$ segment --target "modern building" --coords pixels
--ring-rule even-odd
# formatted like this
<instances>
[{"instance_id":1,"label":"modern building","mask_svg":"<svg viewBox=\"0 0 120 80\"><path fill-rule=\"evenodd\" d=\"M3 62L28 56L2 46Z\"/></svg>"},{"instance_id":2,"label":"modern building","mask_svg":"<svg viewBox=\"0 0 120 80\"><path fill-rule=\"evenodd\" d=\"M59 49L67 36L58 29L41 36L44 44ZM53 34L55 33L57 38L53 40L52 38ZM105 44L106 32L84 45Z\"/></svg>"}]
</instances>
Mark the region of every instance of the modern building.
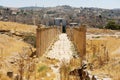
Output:
<instances>
[{"instance_id":1,"label":"modern building","mask_svg":"<svg viewBox=\"0 0 120 80\"><path fill-rule=\"evenodd\" d=\"M62 27L62 32L65 33L66 31L66 26L67 24L65 19L63 18L55 18L54 21L54 25Z\"/></svg>"},{"instance_id":2,"label":"modern building","mask_svg":"<svg viewBox=\"0 0 120 80\"><path fill-rule=\"evenodd\" d=\"M78 26L78 23L70 23L69 25L73 27L76 26Z\"/></svg>"}]
</instances>

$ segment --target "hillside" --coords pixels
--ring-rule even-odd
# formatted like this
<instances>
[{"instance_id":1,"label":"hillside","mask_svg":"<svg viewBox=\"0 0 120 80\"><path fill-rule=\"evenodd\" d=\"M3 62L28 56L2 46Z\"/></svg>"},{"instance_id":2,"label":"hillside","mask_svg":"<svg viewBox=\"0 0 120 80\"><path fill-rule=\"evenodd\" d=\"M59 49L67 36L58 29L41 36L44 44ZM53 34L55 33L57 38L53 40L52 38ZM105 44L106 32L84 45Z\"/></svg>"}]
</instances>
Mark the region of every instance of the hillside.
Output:
<instances>
[{"instance_id":1,"label":"hillside","mask_svg":"<svg viewBox=\"0 0 120 80\"><path fill-rule=\"evenodd\" d=\"M27 10L40 10L44 7L40 7L31 6L27 7L22 7L18 9Z\"/></svg>"},{"instance_id":2,"label":"hillside","mask_svg":"<svg viewBox=\"0 0 120 80\"><path fill-rule=\"evenodd\" d=\"M4 54L1 56L5 57L6 56L10 56L16 54L22 50L22 48L27 47L25 46L30 46L30 45L22 41L18 40L14 39L16 38L10 37L8 35L0 34L0 46L1 54Z\"/></svg>"},{"instance_id":3,"label":"hillside","mask_svg":"<svg viewBox=\"0 0 120 80\"><path fill-rule=\"evenodd\" d=\"M0 30L7 30L20 32L33 33L37 32L36 31L36 26L28 25L18 23L12 22L4 22L0 21Z\"/></svg>"},{"instance_id":4,"label":"hillside","mask_svg":"<svg viewBox=\"0 0 120 80\"><path fill-rule=\"evenodd\" d=\"M0 49L1 49L3 54L6 55L11 55L11 54L20 52L22 49L23 48L27 46L31 46L31 45L23 41L21 35L23 36L24 35L28 33L35 34L36 32L36 26L22 24L11 22L4 22L0 21Z\"/></svg>"},{"instance_id":5,"label":"hillside","mask_svg":"<svg viewBox=\"0 0 120 80\"><path fill-rule=\"evenodd\" d=\"M119 21L120 15L120 9L105 9L90 7L74 7L66 5L62 5L64 6L48 7L37 7L33 6L27 7L15 8L17 9L9 8L4 8L4 7L0 9L0 20L3 21L9 21L22 23L27 24L35 24L34 22L36 22L36 24L39 24L41 23L45 25L47 24L48 25L53 25L54 23L53 24L53 19L56 17L61 17L66 19L68 23L68 24L72 22L75 22L79 24L86 24L90 27L99 27L101 28L107 24L110 20L114 20L117 24L120 24L120 19Z\"/></svg>"}]
</instances>

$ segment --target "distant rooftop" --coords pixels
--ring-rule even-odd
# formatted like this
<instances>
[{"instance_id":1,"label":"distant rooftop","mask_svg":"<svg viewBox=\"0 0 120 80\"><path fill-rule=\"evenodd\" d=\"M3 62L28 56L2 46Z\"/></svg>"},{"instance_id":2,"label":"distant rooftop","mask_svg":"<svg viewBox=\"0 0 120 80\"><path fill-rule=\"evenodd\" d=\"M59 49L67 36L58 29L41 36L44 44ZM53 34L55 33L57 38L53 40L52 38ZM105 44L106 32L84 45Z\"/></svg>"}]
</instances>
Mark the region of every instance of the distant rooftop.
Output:
<instances>
[{"instance_id":1,"label":"distant rooftop","mask_svg":"<svg viewBox=\"0 0 120 80\"><path fill-rule=\"evenodd\" d=\"M77 23L69 23L75 25L75 24L79 24Z\"/></svg>"},{"instance_id":2,"label":"distant rooftop","mask_svg":"<svg viewBox=\"0 0 120 80\"><path fill-rule=\"evenodd\" d=\"M65 18L54 18L57 20L63 19Z\"/></svg>"}]
</instances>

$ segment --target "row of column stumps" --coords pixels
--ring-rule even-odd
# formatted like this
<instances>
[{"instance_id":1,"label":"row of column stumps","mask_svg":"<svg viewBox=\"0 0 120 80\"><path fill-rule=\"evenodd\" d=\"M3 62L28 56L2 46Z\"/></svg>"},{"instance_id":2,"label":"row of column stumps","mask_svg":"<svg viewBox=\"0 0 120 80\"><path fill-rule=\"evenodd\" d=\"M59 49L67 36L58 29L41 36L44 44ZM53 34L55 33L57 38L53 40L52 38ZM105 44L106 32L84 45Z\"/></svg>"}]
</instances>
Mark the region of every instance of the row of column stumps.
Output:
<instances>
[{"instance_id":1,"label":"row of column stumps","mask_svg":"<svg viewBox=\"0 0 120 80\"><path fill-rule=\"evenodd\" d=\"M66 32L68 36L76 46L78 51L79 52L81 57L84 59L86 58L82 56L85 56L86 54L86 25L81 25L80 27L76 27L72 28L72 31L70 27L68 27L66 28ZM37 56L44 54L43 53L43 51L42 52L40 47L42 43L40 40L41 36L43 39L45 36L40 35L44 33L41 31L42 27L41 23L39 26L38 24L37 33L36 46L38 50L37 51ZM56 30L58 35L59 30L56 29L55 32ZM43 45L43 50L44 48L44 46L47 46L45 45ZM54 28L58 28L56 27L54 26ZM46 31L45 28L44 31ZM61 26L60 29L61 31ZM50 28L52 28L51 26Z\"/></svg>"},{"instance_id":2,"label":"row of column stumps","mask_svg":"<svg viewBox=\"0 0 120 80\"><path fill-rule=\"evenodd\" d=\"M38 57L43 55L48 47L49 47L50 44L58 35L59 34L57 30L57 27L53 26L55 27L43 27L40 23L40 26L39 24L36 30L37 31L36 34L36 54Z\"/></svg>"},{"instance_id":3,"label":"row of column stumps","mask_svg":"<svg viewBox=\"0 0 120 80\"><path fill-rule=\"evenodd\" d=\"M67 27L66 30L67 33L69 38L70 38L70 39L74 44L77 48L78 52L79 54L80 52L80 57L84 60L86 60L86 56L85 58L86 52L86 33L87 29L86 31L86 25L82 25L79 27L74 27L70 28L72 27Z\"/></svg>"}]
</instances>

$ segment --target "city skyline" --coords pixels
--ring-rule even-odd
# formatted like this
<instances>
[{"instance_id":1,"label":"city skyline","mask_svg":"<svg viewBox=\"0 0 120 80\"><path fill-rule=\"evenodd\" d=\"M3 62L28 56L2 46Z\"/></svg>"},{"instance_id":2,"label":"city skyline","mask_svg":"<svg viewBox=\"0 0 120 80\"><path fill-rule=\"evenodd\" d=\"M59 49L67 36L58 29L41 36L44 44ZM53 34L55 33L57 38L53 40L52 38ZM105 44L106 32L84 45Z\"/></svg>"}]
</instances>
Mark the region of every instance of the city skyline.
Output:
<instances>
[{"instance_id":1,"label":"city skyline","mask_svg":"<svg viewBox=\"0 0 120 80\"><path fill-rule=\"evenodd\" d=\"M73 0L75 1L71 0L49 0L51 1L47 0L14 0L16 1L10 0L0 0L0 4L1 6L12 7L18 7L16 8L21 7L35 6L42 7L53 7L63 5L68 5L74 7L93 7L102 8L109 9L120 8L120 4L119 6L120 0Z\"/></svg>"}]
</instances>

